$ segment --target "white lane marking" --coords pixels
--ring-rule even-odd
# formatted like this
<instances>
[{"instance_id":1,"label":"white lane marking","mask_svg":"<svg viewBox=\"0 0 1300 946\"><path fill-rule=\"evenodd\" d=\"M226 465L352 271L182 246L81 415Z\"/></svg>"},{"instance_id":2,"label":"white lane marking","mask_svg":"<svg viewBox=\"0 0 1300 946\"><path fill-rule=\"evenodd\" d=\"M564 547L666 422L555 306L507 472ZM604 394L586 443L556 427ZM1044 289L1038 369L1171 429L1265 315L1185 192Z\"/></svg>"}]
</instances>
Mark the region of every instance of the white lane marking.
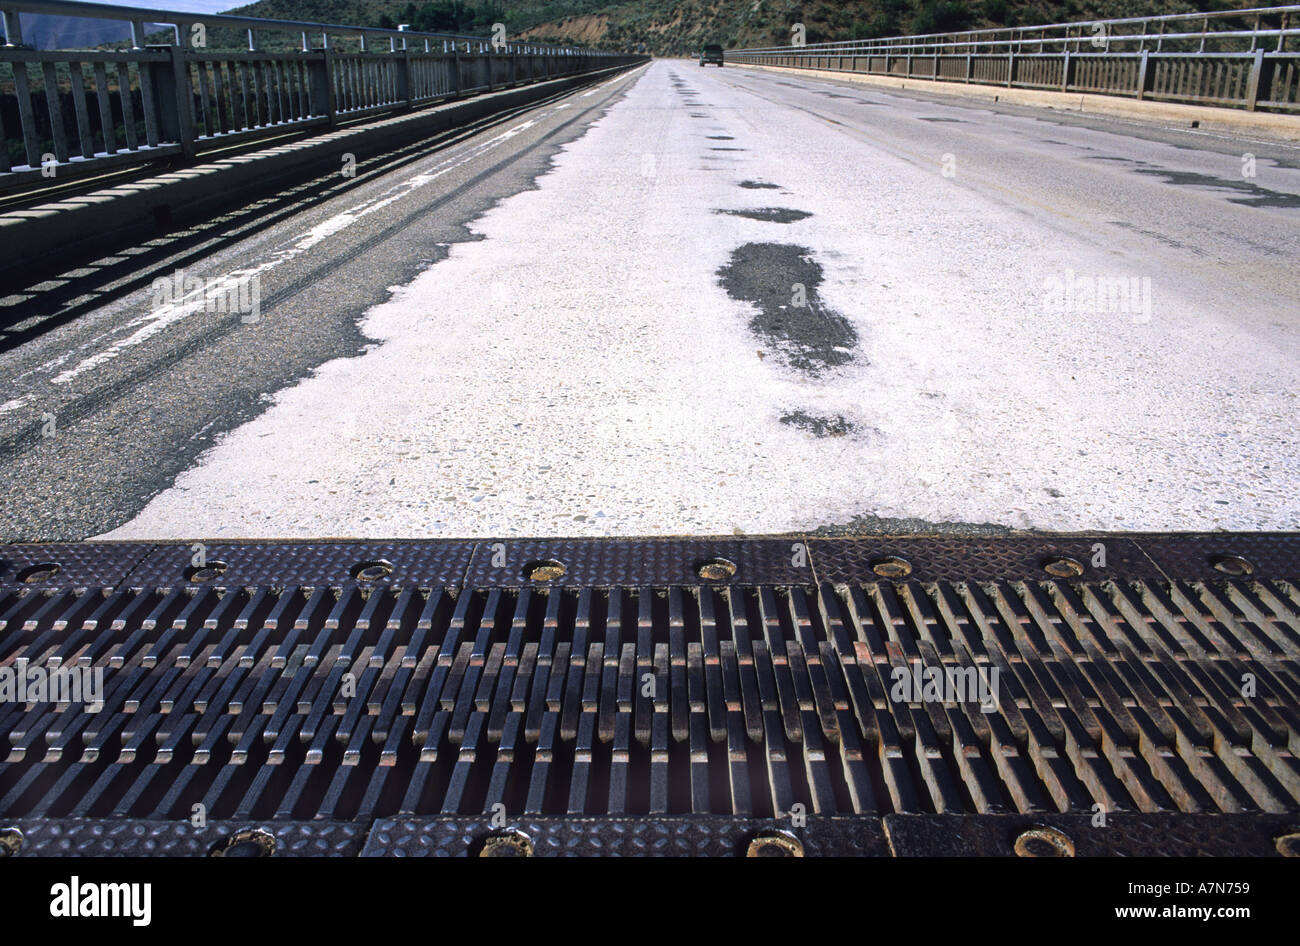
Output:
<instances>
[{"instance_id":1,"label":"white lane marking","mask_svg":"<svg viewBox=\"0 0 1300 946\"><path fill-rule=\"evenodd\" d=\"M293 239L292 244L273 252L271 257L258 266L230 271L205 281L205 288L191 292L172 303L153 307L145 314L119 327L117 331L136 329L130 336L87 358L51 379L54 384L66 384L85 373L114 359L127 350L146 341L165 329L198 312L205 310L206 300L223 291L238 287L242 281L256 277L305 253L325 240L342 232L359 220L398 201L449 172L479 158L485 153L537 124L537 118L530 118L485 141L473 143L469 152L438 165L432 170L415 175L391 187L383 193L329 218Z\"/></svg>"}]
</instances>

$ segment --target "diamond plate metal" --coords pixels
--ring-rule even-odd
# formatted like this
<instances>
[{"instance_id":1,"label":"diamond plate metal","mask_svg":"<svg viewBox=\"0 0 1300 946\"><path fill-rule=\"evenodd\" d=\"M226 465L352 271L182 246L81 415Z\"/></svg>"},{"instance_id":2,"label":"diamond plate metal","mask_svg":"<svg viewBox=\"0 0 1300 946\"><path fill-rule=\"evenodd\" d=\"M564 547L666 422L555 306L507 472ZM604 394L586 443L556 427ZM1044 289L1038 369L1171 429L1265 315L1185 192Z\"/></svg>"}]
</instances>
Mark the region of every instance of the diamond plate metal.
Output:
<instances>
[{"instance_id":1,"label":"diamond plate metal","mask_svg":"<svg viewBox=\"0 0 1300 946\"><path fill-rule=\"evenodd\" d=\"M1205 533L1172 536L1164 535L1139 536L1134 539L1148 557L1171 579L1190 580L1222 579L1229 576L1214 567L1214 561L1218 556L1234 555L1244 557L1254 568L1249 577L1259 579L1296 579L1300 574L1300 535L1293 533L1270 533L1248 534L1226 533Z\"/></svg>"},{"instance_id":2,"label":"diamond plate metal","mask_svg":"<svg viewBox=\"0 0 1300 946\"><path fill-rule=\"evenodd\" d=\"M1255 814L1182 814L1118 813L1109 815L1103 827L1096 825L1094 816L1053 814L1031 817L1017 815L961 817L938 815L892 814L883 819L893 853L901 857L1014 857L1017 837L1038 825L1061 830L1073 845L1076 856L1169 857L1278 857L1275 838L1296 831L1299 823L1295 817Z\"/></svg>"},{"instance_id":3,"label":"diamond plate metal","mask_svg":"<svg viewBox=\"0 0 1300 946\"><path fill-rule=\"evenodd\" d=\"M727 857L744 856L751 841L762 832L787 831L801 842L806 856L890 856L881 821L873 818L808 818L805 827L791 830L789 822L721 817L695 816L663 819L609 818L542 818L510 820L506 829L493 829L486 818L378 819L360 855L365 857L412 856L462 857L479 856L487 839L512 830L521 831L532 843L536 856L650 856Z\"/></svg>"},{"instance_id":4,"label":"diamond plate metal","mask_svg":"<svg viewBox=\"0 0 1300 946\"><path fill-rule=\"evenodd\" d=\"M1127 580L1155 580L1164 576L1129 538L1111 535L1061 537L1056 536L967 538L929 537L831 538L810 540L818 580L838 583L880 580L872 570L873 563L891 556L900 556L912 565L911 579L922 581L1042 580L1052 577L1043 566L1059 556L1067 556L1082 565L1081 579L1096 581L1122 577ZM1094 546L1104 544L1106 568L1093 567Z\"/></svg>"},{"instance_id":5,"label":"diamond plate metal","mask_svg":"<svg viewBox=\"0 0 1300 946\"><path fill-rule=\"evenodd\" d=\"M458 587L463 582L473 548L472 542L361 542L329 543L311 542L253 543L204 542L206 562L223 562L227 567L223 573L202 584L206 587L298 586L315 587L348 587L360 584L374 586ZM193 543L157 546L125 579L131 588L161 588L192 584L185 575L192 566ZM392 573L371 582L358 582L352 575L358 564L383 560L392 564Z\"/></svg>"},{"instance_id":6,"label":"diamond plate metal","mask_svg":"<svg viewBox=\"0 0 1300 946\"><path fill-rule=\"evenodd\" d=\"M73 543L21 545L0 545L0 591L30 590L40 592L60 592L85 588L116 588L148 554L152 546L146 543L128 542L120 543L77 544ZM47 580L34 584L23 582L20 577L24 570L45 563L59 564L59 571Z\"/></svg>"},{"instance_id":7,"label":"diamond plate metal","mask_svg":"<svg viewBox=\"0 0 1300 946\"><path fill-rule=\"evenodd\" d=\"M213 849L240 830L253 829L269 833L277 839L275 856L354 857L360 853L368 830L366 825L336 822L283 822L211 823L205 828L195 828L187 821L32 819L5 822L5 826L15 825L22 831L24 838L19 856L50 857L137 856L208 856Z\"/></svg>"},{"instance_id":8,"label":"diamond plate metal","mask_svg":"<svg viewBox=\"0 0 1300 946\"><path fill-rule=\"evenodd\" d=\"M609 587L614 586L661 586L747 584L812 584L812 568L794 563L800 552L793 547L804 540L794 536L788 540L670 539L614 540L567 539L543 540L488 540L478 544L468 576L470 586L497 587L518 587L538 585ZM527 563L554 559L565 566L564 576L551 582L532 582L522 573ZM702 580L698 567L717 558L737 565L734 579Z\"/></svg>"}]
</instances>

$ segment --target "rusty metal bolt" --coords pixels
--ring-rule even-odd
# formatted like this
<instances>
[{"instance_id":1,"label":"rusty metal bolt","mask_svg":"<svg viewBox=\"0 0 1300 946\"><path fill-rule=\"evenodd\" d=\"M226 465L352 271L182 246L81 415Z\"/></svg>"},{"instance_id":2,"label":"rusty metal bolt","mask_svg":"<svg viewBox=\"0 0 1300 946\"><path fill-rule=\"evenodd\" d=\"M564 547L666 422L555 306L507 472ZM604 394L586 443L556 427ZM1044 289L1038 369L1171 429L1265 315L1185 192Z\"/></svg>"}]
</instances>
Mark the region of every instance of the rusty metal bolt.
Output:
<instances>
[{"instance_id":1,"label":"rusty metal bolt","mask_svg":"<svg viewBox=\"0 0 1300 946\"><path fill-rule=\"evenodd\" d=\"M24 840L23 832L16 827L11 826L0 828L0 857L16 856L21 850Z\"/></svg>"},{"instance_id":2,"label":"rusty metal bolt","mask_svg":"<svg viewBox=\"0 0 1300 946\"><path fill-rule=\"evenodd\" d=\"M1300 857L1300 832L1292 832L1280 836L1275 839L1275 847L1280 856L1287 857Z\"/></svg>"},{"instance_id":3,"label":"rusty metal bolt","mask_svg":"<svg viewBox=\"0 0 1300 946\"><path fill-rule=\"evenodd\" d=\"M186 569L184 573L186 580L192 583L201 583L210 581L227 572L228 566L225 562L214 560L203 566L192 566Z\"/></svg>"},{"instance_id":4,"label":"rusty metal bolt","mask_svg":"<svg viewBox=\"0 0 1300 946\"><path fill-rule=\"evenodd\" d=\"M262 829L243 829L235 832L215 846L210 852L211 857L270 857L276 853L278 842L272 834Z\"/></svg>"},{"instance_id":5,"label":"rusty metal bolt","mask_svg":"<svg viewBox=\"0 0 1300 946\"><path fill-rule=\"evenodd\" d=\"M913 570L911 563L902 557L890 555L875 559L870 562L870 569L879 577L891 580L900 580L909 576Z\"/></svg>"},{"instance_id":6,"label":"rusty metal bolt","mask_svg":"<svg viewBox=\"0 0 1300 946\"><path fill-rule=\"evenodd\" d=\"M529 562L524 568L523 573L524 577L532 581L540 582L551 581L561 578L567 570L564 564L556 560L544 559Z\"/></svg>"},{"instance_id":7,"label":"rusty metal bolt","mask_svg":"<svg viewBox=\"0 0 1300 946\"><path fill-rule=\"evenodd\" d=\"M45 582L57 575L61 570L60 564L53 562L44 562L27 567L17 574L17 579L21 582L28 584L36 584Z\"/></svg>"},{"instance_id":8,"label":"rusty metal bolt","mask_svg":"<svg viewBox=\"0 0 1300 946\"><path fill-rule=\"evenodd\" d=\"M1051 576L1064 579L1078 577L1084 574L1084 566L1075 559L1064 556L1057 556L1045 560L1042 564L1042 568Z\"/></svg>"},{"instance_id":9,"label":"rusty metal bolt","mask_svg":"<svg viewBox=\"0 0 1300 946\"><path fill-rule=\"evenodd\" d=\"M534 847L529 837L521 831L515 829L488 837L484 842L478 857L532 857L534 853Z\"/></svg>"},{"instance_id":10,"label":"rusty metal bolt","mask_svg":"<svg viewBox=\"0 0 1300 946\"><path fill-rule=\"evenodd\" d=\"M746 851L746 857L754 858L765 857L804 857L803 843L791 833L784 831L768 831L760 834L751 841Z\"/></svg>"},{"instance_id":11,"label":"rusty metal bolt","mask_svg":"<svg viewBox=\"0 0 1300 946\"><path fill-rule=\"evenodd\" d=\"M1075 857L1075 848L1071 839L1060 830L1047 826L1035 826L1021 833L1016 839L1014 845L1015 853L1021 857Z\"/></svg>"},{"instance_id":12,"label":"rusty metal bolt","mask_svg":"<svg viewBox=\"0 0 1300 946\"><path fill-rule=\"evenodd\" d=\"M1253 574L1255 570L1253 564L1241 556L1226 554L1211 557L1210 562L1214 569L1224 574L1234 577L1244 577Z\"/></svg>"},{"instance_id":13,"label":"rusty metal bolt","mask_svg":"<svg viewBox=\"0 0 1300 946\"><path fill-rule=\"evenodd\" d=\"M390 561L382 560L365 561L357 564L351 572L353 579L360 582L370 582L379 580L392 574L394 567Z\"/></svg>"},{"instance_id":14,"label":"rusty metal bolt","mask_svg":"<svg viewBox=\"0 0 1300 946\"><path fill-rule=\"evenodd\" d=\"M697 565L697 573L702 580L711 581L725 581L734 577L738 569L735 563L723 558L716 558L702 562Z\"/></svg>"}]
</instances>

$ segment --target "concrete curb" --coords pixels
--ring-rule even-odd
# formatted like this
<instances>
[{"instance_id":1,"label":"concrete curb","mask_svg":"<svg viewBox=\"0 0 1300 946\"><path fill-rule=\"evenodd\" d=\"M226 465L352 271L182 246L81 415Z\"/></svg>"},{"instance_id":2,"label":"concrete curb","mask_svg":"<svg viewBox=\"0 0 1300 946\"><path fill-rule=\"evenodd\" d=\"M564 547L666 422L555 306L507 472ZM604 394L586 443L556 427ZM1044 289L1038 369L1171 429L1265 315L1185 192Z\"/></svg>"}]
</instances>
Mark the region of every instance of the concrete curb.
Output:
<instances>
[{"instance_id":1,"label":"concrete curb","mask_svg":"<svg viewBox=\"0 0 1300 946\"><path fill-rule=\"evenodd\" d=\"M342 155L353 152L360 160L387 148L409 144L421 138L585 84L605 78L631 67L620 66L581 75L554 79L450 102L362 125L326 132L286 144L225 158L0 215L0 243L7 248L0 264L0 286L29 285L57 259L58 270L102 256L120 247L157 236L164 220L167 226L179 226L215 215L278 189L341 168Z\"/></svg>"},{"instance_id":2,"label":"concrete curb","mask_svg":"<svg viewBox=\"0 0 1300 946\"><path fill-rule=\"evenodd\" d=\"M884 76L826 70L814 70L733 62L739 67L854 82L878 86L927 92L971 99L1120 117L1228 133L1255 133L1282 140L1300 142L1300 115L1245 111L1228 108L1136 100L1117 96L1057 92Z\"/></svg>"}]
</instances>

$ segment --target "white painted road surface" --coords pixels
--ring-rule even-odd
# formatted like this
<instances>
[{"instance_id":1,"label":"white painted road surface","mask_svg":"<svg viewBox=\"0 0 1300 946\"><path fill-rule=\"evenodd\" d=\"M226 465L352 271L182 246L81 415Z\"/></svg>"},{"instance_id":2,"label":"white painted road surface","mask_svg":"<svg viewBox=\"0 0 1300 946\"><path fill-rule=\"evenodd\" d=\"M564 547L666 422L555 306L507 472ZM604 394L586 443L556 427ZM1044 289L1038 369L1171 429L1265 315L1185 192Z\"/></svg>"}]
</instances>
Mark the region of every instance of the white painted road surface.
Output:
<instances>
[{"instance_id":1,"label":"white painted road surface","mask_svg":"<svg viewBox=\"0 0 1300 946\"><path fill-rule=\"evenodd\" d=\"M1300 156L1276 145L1243 177L1250 142L1028 109L1005 109L739 68L702 69L690 62L659 61L558 107L576 109L614 88L608 108L561 149L533 187L506 197L468 224L473 235L366 312L359 325L369 346L359 356L334 359L273 395L260 415L228 432L110 538L761 534L902 521L1059 530L1300 529Z\"/></svg>"}]
</instances>

